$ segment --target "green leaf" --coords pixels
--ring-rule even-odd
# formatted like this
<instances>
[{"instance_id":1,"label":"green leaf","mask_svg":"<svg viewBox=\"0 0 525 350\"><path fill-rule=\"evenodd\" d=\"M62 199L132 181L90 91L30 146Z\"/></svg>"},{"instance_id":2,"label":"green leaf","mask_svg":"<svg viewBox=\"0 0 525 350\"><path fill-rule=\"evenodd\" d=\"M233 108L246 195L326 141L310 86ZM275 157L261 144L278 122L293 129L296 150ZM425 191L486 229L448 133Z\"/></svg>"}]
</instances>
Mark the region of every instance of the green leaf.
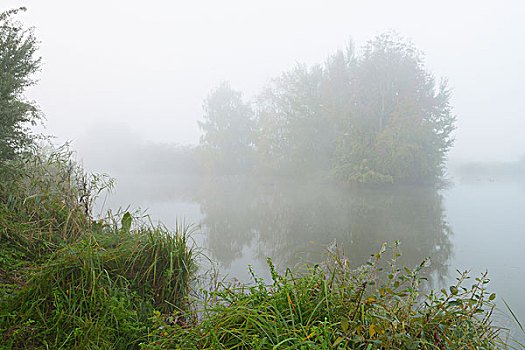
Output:
<instances>
[{"instance_id":1,"label":"green leaf","mask_svg":"<svg viewBox=\"0 0 525 350\"><path fill-rule=\"evenodd\" d=\"M496 294L494 293L489 296L489 301L491 301L495 299L496 298Z\"/></svg>"},{"instance_id":2,"label":"green leaf","mask_svg":"<svg viewBox=\"0 0 525 350\"><path fill-rule=\"evenodd\" d=\"M123 216L121 220L122 230L124 232L129 232L131 228L132 218L131 214L128 212L126 212Z\"/></svg>"}]
</instances>

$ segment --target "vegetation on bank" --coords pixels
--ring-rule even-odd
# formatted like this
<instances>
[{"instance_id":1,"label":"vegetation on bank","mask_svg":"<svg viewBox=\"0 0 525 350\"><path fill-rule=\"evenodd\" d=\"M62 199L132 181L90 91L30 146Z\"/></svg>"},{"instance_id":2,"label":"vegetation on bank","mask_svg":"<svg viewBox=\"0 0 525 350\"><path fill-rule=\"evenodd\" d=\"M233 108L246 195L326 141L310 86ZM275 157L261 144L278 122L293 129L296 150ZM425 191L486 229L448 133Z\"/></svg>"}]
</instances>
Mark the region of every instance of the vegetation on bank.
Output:
<instances>
[{"instance_id":1,"label":"vegetation on bank","mask_svg":"<svg viewBox=\"0 0 525 350\"><path fill-rule=\"evenodd\" d=\"M4 176L0 189L0 303L0 343L3 349L49 348L105 349L109 348L130 349L147 340L153 326L151 319L154 309L167 314L186 309L190 283L196 268L194 251L189 241L190 228L179 224L173 233L160 226L137 222L132 225L133 218L128 212L121 215L109 215L103 220L93 220L91 213L93 196L108 184L100 177L88 176L72 161L68 152L57 150L46 155L40 154L26 155L16 162L10 162L11 170L8 178Z\"/></svg>"},{"instance_id":2,"label":"vegetation on bank","mask_svg":"<svg viewBox=\"0 0 525 350\"><path fill-rule=\"evenodd\" d=\"M169 313L186 309L189 286L196 267L194 251L188 240L191 229L179 224L173 233L160 226L137 222L132 224L132 214L109 215L103 220L94 220L92 213L93 201L98 194L112 183L105 177L88 175L73 160L69 150L41 147L35 141L41 137L31 133L28 127L42 117L36 105L24 96L25 89L35 83L34 74L39 70L41 59L36 54L38 44L32 32L12 18L25 8L0 12L0 349L40 348L45 349L130 349L145 341L153 328L151 318L154 310Z\"/></svg>"},{"instance_id":3,"label":"vegetation on bank","mask_svg":"<svg viewBox=\"0 0 525 350\"><path fill-rule=\"evenodd\" d=\"M490 320L494 305L495 294L488 293L486 289L488 281L486 274L476 278L470 289L463 287L469 278L466 272L460 274L455 285L446 290L422 294L420 284L424 278L420 277L420 271L429 261L424 262L413 270L396 266L398 254L397 245L391 250L384 248L360 269L349 269L348 262L337 248L330 252L330 258L326 266L311 266L302 271L295 272L288 270L282 275L277 273L272 263L268 258L273 283L268 285L252 274L255 284L248 286L241 284L221 284L212 292L204 292L204 298L192 315L193 323L181 322L181 315L175 315L167 320L157 313L154 340L143 347L149 349L430 349L494 349L507 347L500 331ZM391 256L387 264L381 263L389 252Z\"/></svg>"}]
</instances>

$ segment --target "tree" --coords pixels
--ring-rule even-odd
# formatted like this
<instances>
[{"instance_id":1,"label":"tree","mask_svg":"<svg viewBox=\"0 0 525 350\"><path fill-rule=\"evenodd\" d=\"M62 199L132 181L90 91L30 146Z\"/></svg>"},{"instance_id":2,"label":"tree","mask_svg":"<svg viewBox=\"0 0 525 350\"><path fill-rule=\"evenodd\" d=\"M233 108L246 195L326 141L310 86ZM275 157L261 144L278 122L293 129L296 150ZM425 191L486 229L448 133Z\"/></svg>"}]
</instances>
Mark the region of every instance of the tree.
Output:
<instances>
[{"instance_id":1,"label":"tree","mask_svg":"<svg viewBox=\"0 0 525 350\"><path fill-rule=\"evenodd\" d=\"M368 42L361 55L356 54L352 46L329 57L325 64L311 67L299 65L272 81L257 99L255 148L260 167L270 172L291 175L330 172L344 181L363 183L435 183L442 175L446 155L453 142L454 119L449 102L450 94L445 80L438 84L423 64L422 54L408 41L393 33L385 33ZM242 141L245 147L227 146L224 140L242 139L241 135L252 135L242 122L236 126L229 124L235 118L227 117L227 124L219 117L239 114L236 110L243 105L238 96L234 103L222 103L234 96L227 86L214 92L208 100L208 121L200 126L206 131L202 142L220 160L235 149L246 149L246 141Z\"/></svg>"},{"instance_id":2,"label":"tree","mask_svg":"<svg viewBox=\"0 0 525 350\"><path fill-rule=\"evenodd\" d=\"M330 130L320 114L320 87L322 79L322 68L316 65L310 69L299 64L291 71L274 80L258 98L258 112L257 116L258 128L257 148L258 154L264 165L286 173L312 171L323 167L322 162L328 159L327 147L324 141L331 139L325 134Z\"/></svg>"},{"instance_id":3,"label":"tree","mask_svg":"<svg viewBox=\"0 0 525 350\"><path fill-rule=\"evenodd\" d=\"M25 11L25 7L13 10L6 11L0 14L0 162L16 158L18 154L34 141L34 136L30 132L28 126L34 125L41 116L35 103L27 100L23 95L26 89L36 83L33 76L40 68L41 58L36 56L37 42L31 29L24 29L20 23L12 21L11 17L21 11Z\"/></svg>"},{"instance_id":4,"label":"tree","mask_svg":"<svg viewBox=\"0 0 525 350\"><path fill-rule=\"evenodd\" d=\"M216 172L224 174L232 174L249 170L253 165L253 133L254 129L253 112L249 104L243 102L241 93L232 89L229 83L224 82L209 94L204 104L204 121L198 123L204 134L201 137L200 142L204 155L206 164Z\"/></svg>"},{"instance_id":5,"label":"tree","mask_svg":"<svg viewBox=\"0 0 525 350\"><path fill-rule=\"evenodd\" d=\"M357 60L352 73L353 80L351 120L346 131L349 146L339 148L343 152L339 155L341 172L349 181L364 182L435 182L442 174L446 154L453 143L452 134L455 119L451 112L449 101L450 94L445 80L436 85L435 78L425 69L421 53L408 41L393 33L385 33L377 37L366 45L363 55Z\"/></svg>"}]
</instances>

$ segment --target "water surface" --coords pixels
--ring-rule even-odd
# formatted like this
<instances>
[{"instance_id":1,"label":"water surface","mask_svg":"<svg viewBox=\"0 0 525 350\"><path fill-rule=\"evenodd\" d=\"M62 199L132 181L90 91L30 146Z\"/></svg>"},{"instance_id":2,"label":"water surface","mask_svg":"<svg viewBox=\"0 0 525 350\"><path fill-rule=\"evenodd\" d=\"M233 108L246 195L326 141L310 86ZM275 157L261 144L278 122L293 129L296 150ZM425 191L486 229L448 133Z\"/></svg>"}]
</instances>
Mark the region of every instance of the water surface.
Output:
<instances>
[{"instance_id":1,"label":"water surface","mask_svg":"<svg viewBox=\"0 0 525 350\"><path fill-rule=\"evenodd\" d=\"M401 243L401 264L414 268L427 257L431 257L431 266L424 271L429 280L428 287L441 288L454 283L458 270L471 270L473 278L488 269L491 280L490 289L506 300L520 319L525 321L525 300L522 293L525 288L525 187L523 183L493 179L478 179L471 181L456 179L445 189L409 186L360 189L314 181L256 180L240 177L193 179L159 177L146 179L123 178L107 204L111 207L124 204L147 209L154 220L159 220L172 229L182 218L188 223L197 223L199 227L195 239L219 265L222 274L243 281L250 281L249 264L259 277L269 278L266 260L268 256L281 271L288 267L293 268L306 262L314 264L325 260L322 248L336 241L344 250L352 265L360 266L386 242L391 244L398 239Z\"/></svg>"}]
</instances>

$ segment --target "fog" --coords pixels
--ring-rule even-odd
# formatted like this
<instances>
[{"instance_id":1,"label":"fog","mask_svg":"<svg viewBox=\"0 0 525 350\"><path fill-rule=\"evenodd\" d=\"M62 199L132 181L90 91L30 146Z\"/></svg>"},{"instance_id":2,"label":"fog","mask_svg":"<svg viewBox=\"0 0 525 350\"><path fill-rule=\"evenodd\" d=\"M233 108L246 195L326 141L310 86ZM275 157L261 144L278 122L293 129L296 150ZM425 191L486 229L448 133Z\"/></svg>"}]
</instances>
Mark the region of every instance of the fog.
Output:
<instances>
[{"instance_id":1,"label":"fog","mask_svg":"<svg viewBox=\"0 0 525 350\"><path fill-rule=\"evenodd\" d=\"M336 240L345 244L354 264L363 263L383 242L404 241L405 263L412 266L429 255L434 263L427 273L431 285L440 288L454 280L456 268L491 272L495 291L508 300L521 320L525 319L525 306L522 295L525 260L520 248L525 244L525 224L522 212L525 202L525 106L522 101L525 90L525 26L523 19L525 4L521 1L263 1L199 1L186 3L161 1L92 1L84 3L66 1L2 0L1 10L25 5L28 11L16 17L27 26L34 26L44 64L37 83L26 95L38 103L47 120L36 130L53 136L55 145L68 141L88 171L107 173L118 179L114 194L97 208L141 207L171 228L181 218L200 226L194 238L226 274L249 280L247 265L253 265L256 273L267 277L266 257L272 257L279 269L322 260L311 241L326 247ZM395 88L381 80L385 71L394 74ZM448 89L439 81L448 80ZM224 114L231 119L219 121Z\"/></svg>"},{"instance_id":2,"label":"fog","mask_svg":"<svg viewBox=\"0 0 525 350\"><path fill-rule=\"evenodd\" d=\"M24 23L35 28L44 62L39 84L28 94L39 103L47 118L47 132L62 141L69 140L76 142L94 136L86 130L103 129L110 123L129 129L146 141L185 144L198 144L199 131L196 121L202 118L202 101L213 87L226 80L248 97L257 94L270 79L293 67L296 62L308 64L322 63L327 56L353 39L358 47L385 30L392 29L409 38L425 53L427 68L437 76L447 77L453 90L452 104L458 117L455 146L450 153L451 160L473 160L510 161L518 159L525 151L525 141L520 132L525 125L525 108L521 100L525 70L520 66L525 59L524 27L521 16L525 9L522 1L440 1L330 1L326 2L292 1L247 2L243 1L201 1L186 3L123 1L93 1L84 4L65 1L33 1L3 0L2 9L25 5L29 10L19 17ZM87 157L90 150L89 142L83 142L81 153Z\"/></svg>"}]
</instances>

